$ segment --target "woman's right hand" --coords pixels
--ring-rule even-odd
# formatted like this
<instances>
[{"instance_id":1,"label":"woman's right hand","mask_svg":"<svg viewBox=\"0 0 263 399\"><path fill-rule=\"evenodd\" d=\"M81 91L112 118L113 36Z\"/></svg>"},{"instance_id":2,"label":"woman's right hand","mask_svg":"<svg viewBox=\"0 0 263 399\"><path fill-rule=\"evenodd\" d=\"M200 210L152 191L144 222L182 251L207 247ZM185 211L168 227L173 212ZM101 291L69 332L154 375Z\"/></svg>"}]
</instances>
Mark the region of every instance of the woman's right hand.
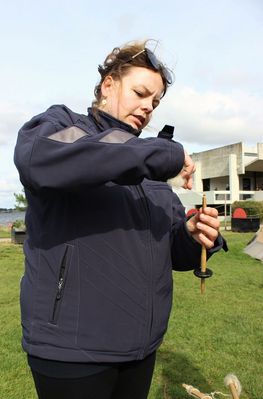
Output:
<instances>
[{"instance_id":1,"label":"woman's right hand","mask_svg":"<svg viewBox=\"0 0 263 399\"><path fill-rule=\"evenodd\" d=\"M196 169L195 165L193 161L186 151L185 152L185 156L184 165L182 170L180 173L181 176L184 182L184 183L182 186L183 188L188 189L192 189L193 185L193 178L192 176Z\"/></svg>"}]
</instances>

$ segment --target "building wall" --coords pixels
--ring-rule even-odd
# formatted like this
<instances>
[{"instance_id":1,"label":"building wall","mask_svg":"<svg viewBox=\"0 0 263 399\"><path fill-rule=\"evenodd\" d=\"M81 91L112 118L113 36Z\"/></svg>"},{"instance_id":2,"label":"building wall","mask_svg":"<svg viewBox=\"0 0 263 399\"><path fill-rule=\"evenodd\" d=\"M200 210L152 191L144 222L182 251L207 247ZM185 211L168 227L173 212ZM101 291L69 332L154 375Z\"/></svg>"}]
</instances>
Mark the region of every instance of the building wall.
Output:
<instances>
[{"instance_id":1,"label":"building wall","mask_svg":"<svg viewBox=\"0 0 263 399\"><path fill-rule=\"evenodd\" d=\"M261 160L263 160L263 143L258 143L257 146L258 158Z\"/></svg>"},{"instance_id":2,"label":"building wall","mask_svg":"<svg viewBox=\"0 0 263 399\"><path fill-rule=\"evenodd\" d=\"M200 175L201 179L220 177L229 175L229 156L232 154L236 155L237 169L237 173L240 174L244 173L243 145L243 143L237 143L231 145L202 152L190 154L194 162L198 161L200 165Z\"/></svg>"},{"instance_id":3,"label":"building wall","mask_svg":"<svg viewBox=\"0 0 263 399\"><path fill-rule=\"evenodd\" d=\"M222 190L226 190L228 185L229 185L229 176L221 176L223 177L219 177L211 179L210 180L210 189L211 191Z\"/></svg>"},{"instance_id":4,"label":"building wall","mask_svg":"<svg viewBox=\"0 0 263 399\"><path fill-rule=\"evenodd\" d=\"M218 205L221 200L227 201L230 204L237 200L252 198L258 201L263 201L263 143L259 143L252 147L245 146L242 142L198 153L190 154L196 165L196 171L193 177L194 182L192 191L184 190L178 193L179 196L185 206L190 208L201 204L202 198L202 192L205 191L210 204L214 204Z\"/></svg>"}]
</instances>

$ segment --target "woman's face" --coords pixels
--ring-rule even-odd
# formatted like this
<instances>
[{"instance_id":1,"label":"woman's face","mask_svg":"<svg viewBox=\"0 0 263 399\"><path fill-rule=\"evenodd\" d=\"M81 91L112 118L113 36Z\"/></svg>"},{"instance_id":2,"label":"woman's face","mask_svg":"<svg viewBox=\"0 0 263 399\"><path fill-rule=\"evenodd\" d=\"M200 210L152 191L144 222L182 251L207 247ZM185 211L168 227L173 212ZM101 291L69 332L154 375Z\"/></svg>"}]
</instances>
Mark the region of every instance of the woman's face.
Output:
<instances>
[{"instance_id":1,"label":"woman's face","mask_svg":"<svg viewBox=\"0 0 263 399\"><path fill-rule=\"evenodd\" d=\"M161 76L159 73L149 69L141 67L131 67L125 76L122 77L121 80L114 80L111 76L107 76L102 84L101 89L102 96L106 101L106 105L98 107L116 118L130 125L136 129L143 129L149 122L153 111L159 104L164 88Z\"/></svg>"}]
</instances>

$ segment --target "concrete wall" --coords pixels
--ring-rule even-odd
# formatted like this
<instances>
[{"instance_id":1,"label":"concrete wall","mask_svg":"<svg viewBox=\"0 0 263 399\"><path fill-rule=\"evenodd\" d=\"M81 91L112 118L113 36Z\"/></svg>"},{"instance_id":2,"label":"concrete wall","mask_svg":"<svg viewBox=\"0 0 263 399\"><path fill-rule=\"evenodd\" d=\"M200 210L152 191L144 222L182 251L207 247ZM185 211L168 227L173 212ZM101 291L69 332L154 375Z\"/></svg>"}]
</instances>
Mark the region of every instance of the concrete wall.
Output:
<instances>
[{"instance_id":1,"label":"concrete wall","mask_svg":"<svg viewBox=\"0 0 263 399\"><path fill-rule=\"evenodd\" d=\"M200 170L199 172L201 179L213 178L223 176L229 176L229 154L235 154L237 159L236 163L237 165L237 173L240 174L244 173L243 143L237 143L231 145L202 152L190 154L195 163L196 162L199 161L200 165Z\"/></svg>"},{"instance_id":2,"label":"concrete wall","mask_svg":"<svg viewBox=\"0 0 263 399\"><path fill-rule=\"evenodd\" d=\"M257 146L258 158L261 160L263 160L263 143L258 143Z\"/></svg>"},{"instance_id":3,"label":"concrete wall","mask_svg":"<svg viewBox=\"0 0 263 399\"><path fill-rule=\"evenodd\" d=\"M194 183L192 192L186 191L180 192L179 196L186 206L196 205L201 203L201 194L204 189L203 184L203 179L209 179L210 183L210 191L207 191L207 195L210 199L210 203L218 203L222 196L227 195L227 201L232 202L236 200L249 198L250 193L240 193L240 191L251 191L252 199L256 191L255 200L262 200L263 188L263 173L262 169L263 161L263 143L259 143L253 147L249 147L240 142L235 144L198 153L190 154L196 165L196 171L193 177ZM243 188L243 179L250 179L250 189ZM217 190L225 192L216 194Z\"/></svg>"},{"instance_id":4,"label":"concrete wall","mask_svg":"<svg viewBox=\"0 0 263 399\"><path fill-rule=\"evenodd\" d=\"M210 189L211 191L218 190L226 190L228 185L229 185L229 176L224 176L220 177L214 178L210 180Z\"/></svg>"}]
</instances>

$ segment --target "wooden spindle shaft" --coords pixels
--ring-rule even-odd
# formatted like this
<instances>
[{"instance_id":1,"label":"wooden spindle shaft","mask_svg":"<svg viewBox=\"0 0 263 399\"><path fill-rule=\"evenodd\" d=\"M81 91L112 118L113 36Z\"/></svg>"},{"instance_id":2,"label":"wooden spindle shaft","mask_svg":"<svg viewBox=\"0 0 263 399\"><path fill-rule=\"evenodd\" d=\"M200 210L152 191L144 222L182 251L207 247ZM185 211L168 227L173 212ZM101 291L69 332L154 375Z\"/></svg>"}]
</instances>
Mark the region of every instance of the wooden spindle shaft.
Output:
<instances>
[{"instance_id":1,"label":"wooden spindle shaft","mask_svg":"<svg viewBox=\"0 0 263 399\"><path fill-rule=\"evenodd\" d=\"M207 257L206 248L203 244L202 246L201 257L201 271L204 272L206 271L206 267ZM204 294L205 290L205 279L203 278L201 278L201 294ZM204 194L203 193L202 204L202 212L207 205L206 199L206 195Z\"/></svg>"},{"instance_id":2,"label":"wooden spindle shaft","mask_svg":"<svg viewBox=\"0 0 263 399\"><path fill-rule=\"evenodd\" d=\"M239 395L238 394L234 383L230 383L229 386L230 391L233 399L239 399Z\"/></svg>"}]
</instances>

